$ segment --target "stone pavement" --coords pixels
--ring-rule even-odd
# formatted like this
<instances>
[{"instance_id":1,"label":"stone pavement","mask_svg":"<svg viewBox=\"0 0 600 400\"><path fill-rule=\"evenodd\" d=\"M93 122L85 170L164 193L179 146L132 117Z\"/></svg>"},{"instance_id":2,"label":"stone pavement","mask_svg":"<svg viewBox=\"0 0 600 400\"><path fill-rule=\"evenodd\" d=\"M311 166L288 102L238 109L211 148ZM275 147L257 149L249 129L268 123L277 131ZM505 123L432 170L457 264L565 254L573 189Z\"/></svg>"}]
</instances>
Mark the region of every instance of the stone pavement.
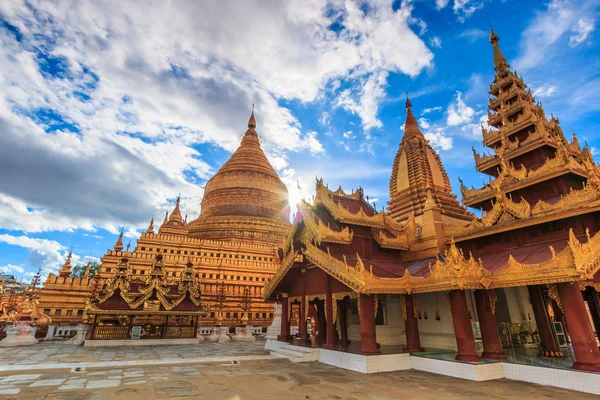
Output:
<instances>
[{"instance_id":1,"label":"stone pavement","mask_svg":"<svg viewBox=\"0 0 600 400\"><path fill-rule=\"evenodd\" d=\"M186 345L154 346L143 346L135 347L131 346L117 347L89 347L68 345L58 342L41 342L33 346L24 347L0 348L0 357L3 365L32 365L40 363L87 362L85 363L119 361L156 360L179 359L189 359L201 357L216 357L225 355L230 356L269 355L268 351L264 349L264 340L254 342L231 342L226 344L226 355L223 351L224 347L222 343L205 342L200 344Z\"/></svg>"},{"instance_id":2,"label":"stone pavement","mask_svg":"<svg viewBox=\"0 0 600 400\"><path fill-rule=\"evenodd\" d=\"M273 361L252 361L235 364L194 365L184 366L153 366L67 373L63 374L25 374L0 377L0 399L29 400L47 399L52 400L113 400L195 399L228 400L288 399L294 400L347 399L351 400L374 399L432 399L436 400L477 399L493 400L508 399L594 399L598 397L564 390L507 380L475 382L415 371L401 371L368 375L340 369L318 363L293 363L283 360Z\"/></svg>"}]
</instances>

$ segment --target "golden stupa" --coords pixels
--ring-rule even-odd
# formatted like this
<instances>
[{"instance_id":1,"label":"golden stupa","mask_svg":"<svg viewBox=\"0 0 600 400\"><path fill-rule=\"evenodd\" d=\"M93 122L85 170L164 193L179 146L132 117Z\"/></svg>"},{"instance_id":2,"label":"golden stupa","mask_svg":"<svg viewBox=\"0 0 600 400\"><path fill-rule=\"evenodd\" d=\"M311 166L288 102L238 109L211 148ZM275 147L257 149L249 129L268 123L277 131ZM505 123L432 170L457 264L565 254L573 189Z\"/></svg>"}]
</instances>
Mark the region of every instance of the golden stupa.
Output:
<instances>
[{"instance_id":1,"label":"golden stupa","mask_svg":"<svg viewBox=\"0 0 600 400\"><path fill-rule=\"evenodd\" d=\"M289 225L289 216L290 212L287 189L261 149L253 111L248 123L248 128L243 137L240 146L230 158L206 184L200 215L197 219L189 223L188 230L191 237L216 240L243 240L258 244L275 245L280 246L285 238Z\"/></svg>"}]
</instances>

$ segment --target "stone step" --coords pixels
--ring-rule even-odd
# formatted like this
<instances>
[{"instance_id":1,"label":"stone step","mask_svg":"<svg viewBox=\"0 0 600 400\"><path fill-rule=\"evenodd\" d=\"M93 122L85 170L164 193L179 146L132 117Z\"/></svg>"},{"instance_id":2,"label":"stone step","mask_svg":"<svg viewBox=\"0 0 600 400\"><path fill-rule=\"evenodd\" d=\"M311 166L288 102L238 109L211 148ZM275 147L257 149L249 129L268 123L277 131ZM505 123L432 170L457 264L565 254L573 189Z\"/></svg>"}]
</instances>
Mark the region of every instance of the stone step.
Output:
<instances>
[{"instance_id":1,"label":"stone step","mask_svg":"<svg viewBox=\"0 0 600 400\"><path fill-rule=\"evenodd\" d=\"M305 353L298 352L285 349L282 348L276 351L276 353L277 353L284 356L288 358L303 358L305 354Z\"/></svg>"},{"instance_id":2,"label":"stone step","mask_svg":"<svg viewBox=\"0 0 600 400\"><path fill-rule=\"evenodd\" d=\"M282 349L284 349L296 352L305 353L312 353L313 351L314 350L319 350L317 349L313 349L308 347L299 346L293 345L287 345L282 347Z\"/></svg>"}]
</instances>

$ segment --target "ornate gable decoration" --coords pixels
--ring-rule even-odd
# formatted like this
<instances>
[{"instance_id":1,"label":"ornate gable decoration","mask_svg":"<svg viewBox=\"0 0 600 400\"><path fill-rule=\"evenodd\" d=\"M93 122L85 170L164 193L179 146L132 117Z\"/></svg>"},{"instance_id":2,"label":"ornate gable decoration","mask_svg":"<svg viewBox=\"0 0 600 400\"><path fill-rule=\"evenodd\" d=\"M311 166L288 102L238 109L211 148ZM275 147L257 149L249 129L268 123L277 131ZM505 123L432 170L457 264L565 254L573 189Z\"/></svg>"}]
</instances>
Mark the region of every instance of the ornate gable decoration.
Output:
<instances>
[{"instance_id":1,"label":"ornate gable decoration","mask_svg":"<svg viewBox=\"0 0 600 400\"><path fill-rule=\"evenodd\" d=\"M448 248L445 252L444 257L438 257L434 263L429 265L430 273L427 280L436 280L435 285L447 283L449 287L457 287L462 290L463 289L488 288L490 284L489 275L491 274L483 268L481 260L475 260L470 253L468 258L464 256L463 250L458 248L452 240L449 250Z\"/></svg>"},{"instance_id":2,"label":"ornate gable decoration","mask_svg":"<svg viewBox=\"0 0 600 400\"><path fill-rule=\"evenodd\" d=\"M345 244L349 244L353 241L354 232L347 227L342 228L341 231L336 231L327 226L324 225L321 219L317 218L317 222L315 222L315 214L311 211L309 206L300 202L299 207L306 229L311 233L308 235L318 246L323 242L327 242Z\"/></svg>"},{"instance_id":3,"label":"ornate gable decoration","mask_svg":"<svg viewBox=\"0 0 600 400\"><path fill-rule=\"evenodd\" d=\"M157 254L153 261L151 269L144 283L137 286L137 292L132 291L131 272L131 268L128 259L124 258L119 262L115 274L108 280L98 296L89 299L86 305L86 311L90 314L94 314L109 311L98 307L114 296L119 296L124 300L131 311L137 311L145 303L155 298L167 313L171 311L187 298L191 301L193 305L199 308L196 312L204 313L209 311L209 306L202 303L200 287L194 272L194 267L189 259L182 273L180 283L170 284L167 280L162 254ZM175 293L170 288L177 284Z\"/></svg>"},{"instance_id":4,"label":"ornate gable decoration","mask_svg":"<svg viewBox=\"0 0 600 400\"><path fill-rule=\"evenodd\" d=\"M596 233L593 237L590 237L589 229L586 229L587 242L582 244L579 241L574 234L572 228L569 233L569 247L572 252L576 271L582 279L592 279L595 274L600 270L600 232Z\"/></svg>"}]
</instances>

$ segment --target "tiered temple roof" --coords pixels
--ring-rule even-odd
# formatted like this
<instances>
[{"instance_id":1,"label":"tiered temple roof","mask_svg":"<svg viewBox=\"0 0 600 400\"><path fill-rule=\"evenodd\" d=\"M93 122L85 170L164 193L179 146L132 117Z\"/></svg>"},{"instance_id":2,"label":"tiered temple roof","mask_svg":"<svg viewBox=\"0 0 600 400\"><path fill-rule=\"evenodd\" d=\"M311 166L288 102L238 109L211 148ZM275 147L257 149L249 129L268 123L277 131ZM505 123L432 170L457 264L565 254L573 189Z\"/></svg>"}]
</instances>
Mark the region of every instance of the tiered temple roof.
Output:
<instances>
[{"instance_id":1,"label":"tiered temple roof","mask_svg":"<svg viewBox=\"0 0 600 400\"><path fill-rule=\"evenodd\" d=\"M144 280L140 279L132 279L132 272L128 258L121 259L113 275L105 281L99 293L89 299L86 305L86 312L91 315L204 315L209 311L209 307L202 302L199 279L194 272L194 266L191 260L187 262L178 282L170 279L167 275L161 254L157 254L152 263L152 268Z\"/></svg>"},{"instance_id":2,"label":"tiered temple roof","mask_svg":"<svg viewBox=\"0 0 600 400\"><path fill-rule=\"evenodd\" d=\"M477 170L490 175L490 182L479 189L465 187L461 180L461 191L463 195L463 204L482 210L483 215L464 226L450 226L446 228L446 237L461 241L555 221L600 210L600 188L596 182L600 182L600 169L596 164L587 145L583 150L574 134L571 143L565 138L558 119L553 116L548 120L541 105L535 101L523 80L511 70L499 47L499 37L491 30L490 41L494 49L495 79L490 87L489 114L489 124L496 129L492 131L483 129L484 143L496 154L482 157L475 152Z\"/></svg>"}]
</instances>

